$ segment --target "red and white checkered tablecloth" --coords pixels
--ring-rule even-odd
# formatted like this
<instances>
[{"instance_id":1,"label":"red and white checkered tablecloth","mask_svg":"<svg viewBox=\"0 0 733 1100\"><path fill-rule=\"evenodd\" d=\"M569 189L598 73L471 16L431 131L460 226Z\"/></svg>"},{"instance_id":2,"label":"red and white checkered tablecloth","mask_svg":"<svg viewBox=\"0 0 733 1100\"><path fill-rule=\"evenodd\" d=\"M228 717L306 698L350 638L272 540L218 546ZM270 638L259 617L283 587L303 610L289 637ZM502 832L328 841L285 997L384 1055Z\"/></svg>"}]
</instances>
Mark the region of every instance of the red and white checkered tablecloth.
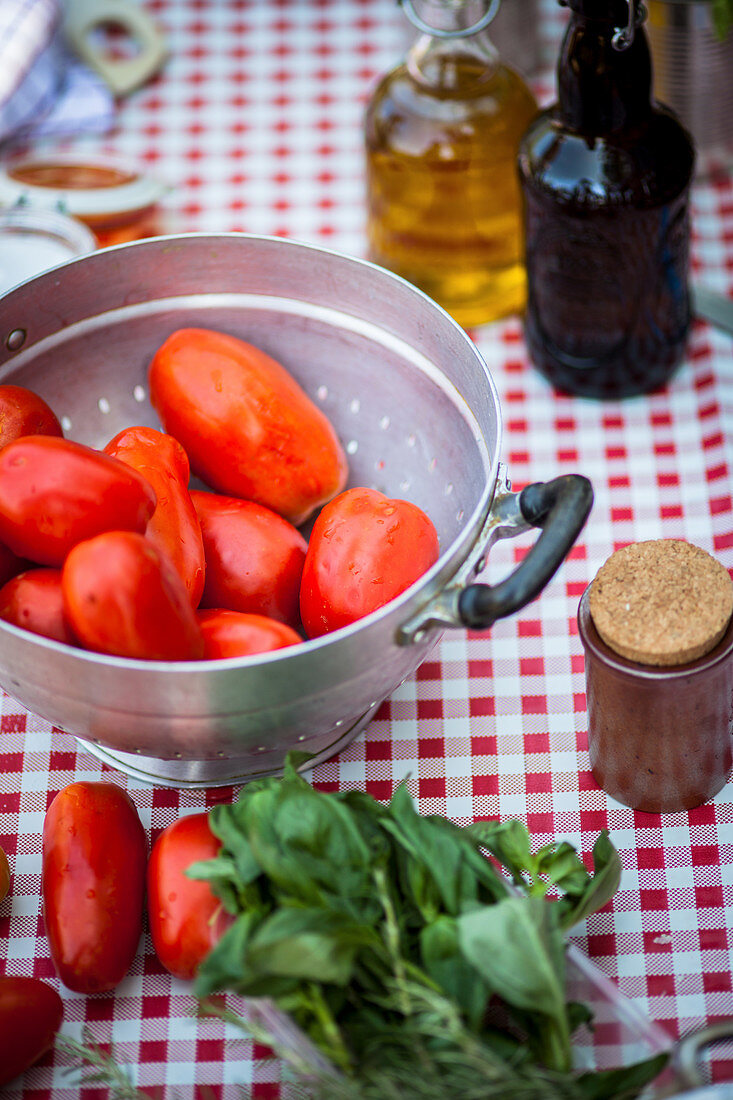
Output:
<instances>
[{"instance_id":1,"label":"red and white checkered tablecloth","mask_svg":"<svg viewBox=\"0 0 733 1100\"><path fill-rule=\"evenodd\" d=\"M519 817L527 823L537 845L565 837L587 855L599 830L607 826L625 865L621 888L611 904L576 931L575 943L652 1020L673 1037L733 1013L733 782L708 804L686 813L659 815L631 812L596 787L589 769L583 664L575 617L582 590L615 547L631 540L681 536L705 548L733 570L733 340L697 322L685 365L665 392L620 403L596 403L555 395L529 364L517 320L478 331L476 339L496 380L505 418L503 457L515 487L566 472L585 473L593 483L596 499L591 518L563 568L536 602L486 633L450 632L413 677L402 685L348 750L313 770L313 783L324 789L360 787L385 800L405 775L422 812L440 812L463 824L479 817ZM247 231L283 235L363 256L365 249L361 119L366 99L378 76L397 60L410 37L395 0L146 0L166 34L171 55L163 73L120 105L117 129L87 147L131 160L172 185L164 204L165 230ZM113 772L5 694L0 701L0 843L11 859L11 894L0 906L0 973L42 976L58 986L40 917L40 856L43 815L54 793L73 780L106 778L128 789L152 840L173 818L235 796L231 788L192 791L155 788ZM197 1021L189 987L161 971L146 933L131 972L113 994L88 998L64 991L66 1033L79 1038L84 1023L130 1067L139 1086L161 1100L240 1097L240 1084L260 1099L280 1096L280 1065L268 1052L216 1021ZM708 285L733 296L733 180L724 174L714 182L698 181L694 195L694 270ZM80 1087L53 1052L4 1091L7 1100L87 1100L104 1094ZM488 570L492 577L508 570L527 544L497 544ZM562 16L547 6L544 47L550 56ZM722 1057L714 1066L717 1077L733 1076L733 1061ZM548 96L552 77L543 75L537 89Z\"/></svg>"}]
</instances>

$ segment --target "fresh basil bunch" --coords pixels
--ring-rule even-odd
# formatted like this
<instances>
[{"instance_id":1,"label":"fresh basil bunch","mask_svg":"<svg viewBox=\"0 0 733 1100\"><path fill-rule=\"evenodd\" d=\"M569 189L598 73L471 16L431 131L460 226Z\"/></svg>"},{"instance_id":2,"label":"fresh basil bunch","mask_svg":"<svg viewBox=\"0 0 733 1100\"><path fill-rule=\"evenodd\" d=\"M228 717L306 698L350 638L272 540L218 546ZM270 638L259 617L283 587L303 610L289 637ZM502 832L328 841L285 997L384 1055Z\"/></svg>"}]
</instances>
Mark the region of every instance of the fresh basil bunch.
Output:
<instances>
[{"instance_id":1,"label":"fresh basil bunch","mask_svg":"<svg viewBox=\"0 0 733 1100\"><path fill-rule=\"evenodd\" d=\"M532 854L527 830L519 821L481 822L462 828L440 816L419 816L404 782L385 806L361 791L319 792L296 771L303 758L289 757L284 775L247 784L235 804L214 806L209 823L223 845L217 859L193 865L188 874L207 881L236 920L201 966L194 991L202 999L221 989L273 1000L328 1058L336 1070L330 1081L320 1080L316 1096L328 1098L450 1097L454 1100L493 1096L598 1100L632 1096L661 1070L660 1059L611 1073L571 1074L571 1035L590 1016L587 1008L566 1000L565 933L569 927L605 904L619 886L620 860L605 831L600 834L593 849L594 871L591 875L569 843L551 844ZM487 852L510 873L501 873Z\"/></svg>"}]
</instances>

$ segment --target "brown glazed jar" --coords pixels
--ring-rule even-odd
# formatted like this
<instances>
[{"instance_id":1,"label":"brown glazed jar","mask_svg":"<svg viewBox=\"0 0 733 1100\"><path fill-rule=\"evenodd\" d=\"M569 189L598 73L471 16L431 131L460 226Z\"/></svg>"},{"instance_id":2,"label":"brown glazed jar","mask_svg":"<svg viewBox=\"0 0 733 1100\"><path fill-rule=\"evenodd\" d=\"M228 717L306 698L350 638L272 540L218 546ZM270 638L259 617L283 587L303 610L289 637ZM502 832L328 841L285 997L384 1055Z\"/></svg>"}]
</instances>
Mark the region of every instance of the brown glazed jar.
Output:
<instances>
[{"instance_id":1,"label":"brown glazed jar","mask_svg":"<svg viewBox=\"0 0 733 1100\"><path fill-rule=\"evenodd\" d=\"M680 540L659 540L631 545L611 556L581 598L578 616L579 632L584 649L590 762L595 780L612 798L634 809L650 812L676 812L693 808L712 798L724 786L733 767L733 588L725 568L702 549Z\"/></svg>"}]
</instances>

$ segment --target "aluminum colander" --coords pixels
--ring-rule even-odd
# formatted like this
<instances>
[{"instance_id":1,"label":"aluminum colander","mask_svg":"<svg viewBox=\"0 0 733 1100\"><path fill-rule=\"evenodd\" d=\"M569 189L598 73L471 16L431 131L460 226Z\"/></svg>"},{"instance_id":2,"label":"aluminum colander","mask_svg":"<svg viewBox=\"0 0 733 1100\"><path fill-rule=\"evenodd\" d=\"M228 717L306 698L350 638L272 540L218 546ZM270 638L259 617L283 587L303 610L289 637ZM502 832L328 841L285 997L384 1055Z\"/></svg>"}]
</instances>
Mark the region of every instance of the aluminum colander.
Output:
<instances>
[{"instance_id":1,"label":"aluminum colander","mask_svg":"<svg viewBox=\"0 0 733 1100\"><path fill-rule=\"evenodd\" d=\"M280 770L288 750L301 749L316 763L336 753L360 732L385 698L419 666L447 627L486 627L534 598L557 570L576 538L592 504L588 480L574 474L512 493L500 462L501 414L495 386L484 361L466 333L430 299L403 280L371 264L325 249L276 238L198 233L158 238L102 250L69 262L20 285L0 299L0 379L38 391L58 414L68 437L100 448L125 425L160 425L148 400L147 370L154 351L174 329L184 326L210 327L244 338L282 362L334 424L350 461L350 485L371 486L418 504L434 520L442 552L434 567L395 601L352 626L292 648L253 657L202 662L144 662L84 652L0 623L0 685L28 709L72 735L111 766L156 784L186 787L236 783ZM534 525L543 531L518 569L496 587L471 583L495 538L516 535Z\"/></svg>"}]
</instances>

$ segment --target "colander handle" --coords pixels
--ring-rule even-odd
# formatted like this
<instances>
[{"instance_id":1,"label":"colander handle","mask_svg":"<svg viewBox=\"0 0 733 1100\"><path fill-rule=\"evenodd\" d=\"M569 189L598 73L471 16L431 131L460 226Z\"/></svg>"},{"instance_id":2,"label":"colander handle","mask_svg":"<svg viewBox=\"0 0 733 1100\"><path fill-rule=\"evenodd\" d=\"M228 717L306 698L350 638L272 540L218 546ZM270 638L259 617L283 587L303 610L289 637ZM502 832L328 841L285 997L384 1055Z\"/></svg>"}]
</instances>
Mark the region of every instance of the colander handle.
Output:
<instances>
[{"instance_id":1,"label":"colander handle","mask_svg":"<svg viewBox=\"0 0 733 1100\"><path fill-rule=\"evenodd\" d=\"M546 483L535 483L525 487L519 494L518 505L524 519L530 526L541 528L541 534L522 562L507 578L493 586L477 583L466 586L458 596L458 615L463 626L472 629L486 629L499 619L513 614L534 599L546 586L566 557L584 525L593 504L593 492L590 480L580 475L562 475Z\"/></svg>"}]
</instances>

